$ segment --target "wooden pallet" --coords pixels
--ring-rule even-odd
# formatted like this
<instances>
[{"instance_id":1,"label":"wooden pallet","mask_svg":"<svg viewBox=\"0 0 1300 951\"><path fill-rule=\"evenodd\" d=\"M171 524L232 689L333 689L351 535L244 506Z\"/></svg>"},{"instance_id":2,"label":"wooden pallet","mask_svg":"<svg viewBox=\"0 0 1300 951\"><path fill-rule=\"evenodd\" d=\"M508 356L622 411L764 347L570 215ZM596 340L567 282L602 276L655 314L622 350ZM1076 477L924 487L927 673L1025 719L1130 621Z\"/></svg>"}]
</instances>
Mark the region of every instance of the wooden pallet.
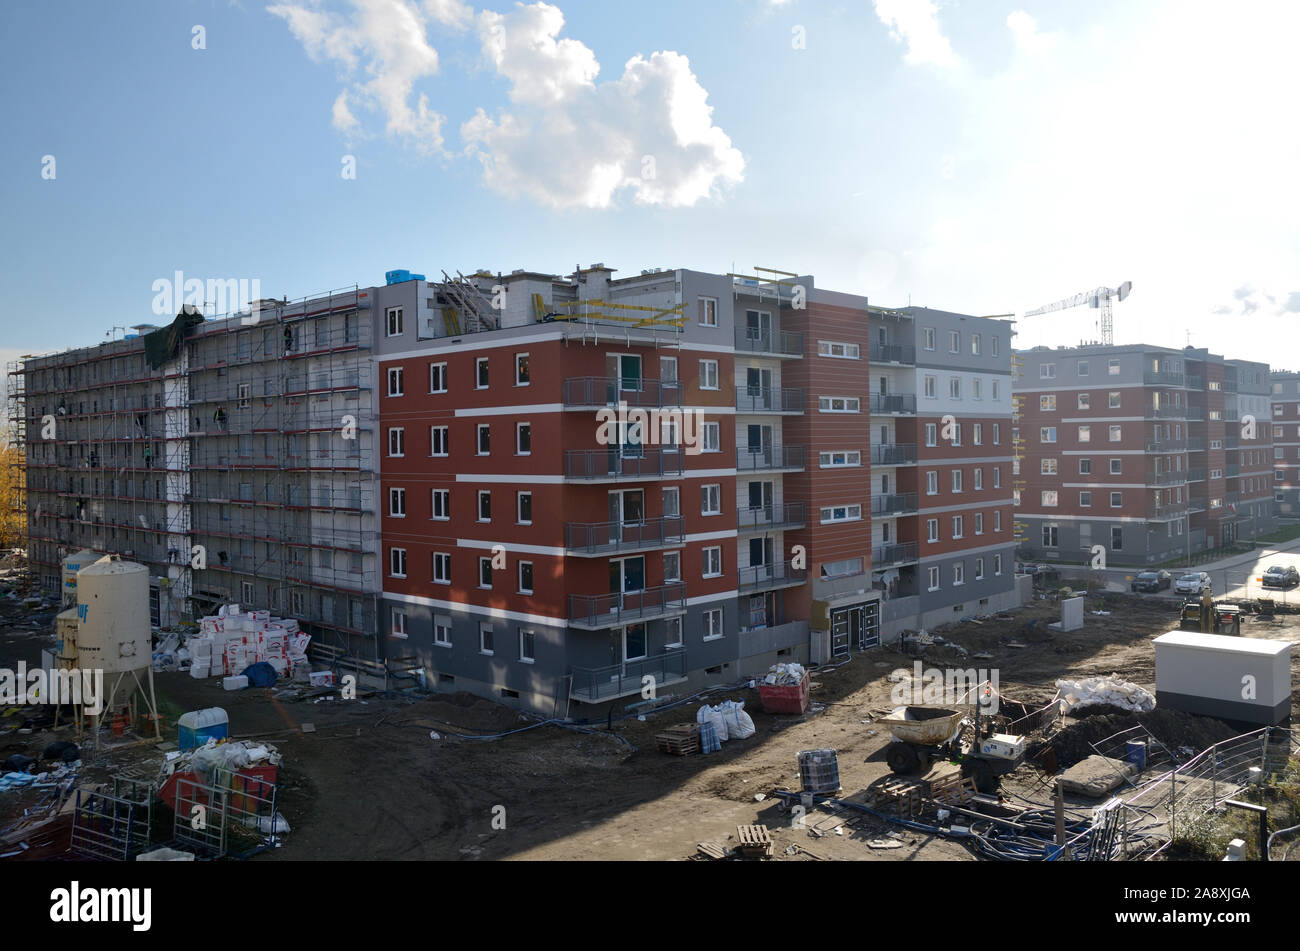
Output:
<instances>
[{"instance_id":1,"label":"wooden pallet","mask_svg":"<svg viewBox=\"0 0 1300 951\"><path fill-rule=\"evenodd\" d=\"M899 818L908 818L921 814L926 793L921 782L914 780L904 780L890 778L869 791L870 807L882 811L893 810Z\"/></svg>"},{"instance_id":2,"label":"wooden pallet","mask_svg":"<svg viewBox=\"0 0 1300 951\"><path fill-rule=\"evenodd\" d=\"M677 724L655 735L656 746L659 751L667 754L682 756L700 754L701 748L698 724Z\"/></svg>"},{"instance_id":3,"label":"wooden pallet","mask_svg":"<svg viewBox=\"0 0 1300 951\"><path fill-rule=\"evenodd\" d=\"M930 781L930 798L941 803L959 805L964 805L970 802L977 793L973 779L969 778L963 778L958 772Z\"/></svg>"},{"instance_id":4,"label":"wooden pallet","mask_svg":"<svg viewBox=\"0 0 1300 951\"><path fill-rule=\"evenodd\" d=\"M765 825L739 825L737 829L737 839L738 843L736 850L743 856L749 858L772 857L774 847L768 829Z\"/></svg>"}]
</instances>

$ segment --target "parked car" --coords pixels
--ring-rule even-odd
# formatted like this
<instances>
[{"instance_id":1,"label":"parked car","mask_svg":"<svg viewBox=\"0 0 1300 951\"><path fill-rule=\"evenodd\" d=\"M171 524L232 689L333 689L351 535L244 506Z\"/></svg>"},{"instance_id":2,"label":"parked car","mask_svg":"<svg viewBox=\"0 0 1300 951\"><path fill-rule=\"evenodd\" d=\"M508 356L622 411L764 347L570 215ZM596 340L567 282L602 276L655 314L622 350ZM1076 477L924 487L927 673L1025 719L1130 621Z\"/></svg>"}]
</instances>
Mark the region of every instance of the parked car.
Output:
<instances>
[{"instance_id":1,"label":"parked car","mask_svg":"<svg viewBox=\"0 0 1300 951\"><path fill-rule=\"evenodd\" d=\"M1179 594L1200 595L1213 592L1212 580L1207 572L1191 572L1180 576L1175 584L1174 591Z\"/></svg>"},{"instance_id":2,"label":"parked car","mask_svg":"<svg viewBox=\"0 0 1300 951\"><path fill-rule=\"evenodd\" d=\"M1300 573L1295 566L1271 566L1263 573L1262 586L1267 588L1289 589L1300 585Z\"/></svg>"},{"instance_id":3,"label":"parked car","mask_svg":"<svg viewBox=\"0 0 1300 951\"><path fill-rule=\"evenodd\" d=\"M1173 582L1171 573L1165 570L1145 571L1139 573L1131 583L1131 592L1154 592L1170 588Z\"/></svg>"}]
</instances>

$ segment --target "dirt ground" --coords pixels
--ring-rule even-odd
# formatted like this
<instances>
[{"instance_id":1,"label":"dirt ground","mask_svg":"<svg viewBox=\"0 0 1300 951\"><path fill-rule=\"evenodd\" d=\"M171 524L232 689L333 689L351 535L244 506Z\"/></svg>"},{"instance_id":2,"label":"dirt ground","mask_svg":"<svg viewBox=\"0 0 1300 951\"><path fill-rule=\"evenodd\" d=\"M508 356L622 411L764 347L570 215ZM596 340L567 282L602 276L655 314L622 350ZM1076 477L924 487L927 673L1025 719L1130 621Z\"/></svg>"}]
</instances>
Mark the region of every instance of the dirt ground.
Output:
<instances>
[{"instance_id":1,"label":"dirt ground","mask_svg":"<svg viewBox=\"0 0 1300 951\"><path fill-rule=\"evenodd\" d=\"M799 828L772 794L776 788L799 789L797 752L822 746L836 749L844 794L856 794L889 772L882 755L889 733L872 722L891 710L889 672L915 662L888 646L853 657L845 666L814 671L813 710L801 717L764 715L755 690L741 689L714 694L708 700L743 699L758 732L709 756L674 757L656 752L653 734L674 723L693 721L698 703L615 724L612 736L599 723L585 732L545 725L496 739L466 738L531 726L511 710L469 695L317 702L275 700L268 689L222 692L219 680L198 681L178 673L156 674L159 695L170 711L220 706L229 712L232 736L266 739L282 752L280 808L292 827L282 846L257 860L437 859L442 860L678 860L692 857L703 840L732 847L737 825L763 823L771 830L777 860L961 860L975 857L960 843L906 831L873 818L813 811ZM1044 630L1060 608L1040 601L1008 619L956 625L936 632L966 649L968 657L945 645L928 648L920 658L925 666L997 669L1003 695L1038 706L1054 696L1056 679L1115 673L1154 691L1153 637L1176 627L1177 605L1166 600L1116 594L1090 603L1085 629L1059 635ZM87 752L85 779L117 774L151 775L162 754L146 747L111 755ZM9 664L49 643L48 636L17 625L0 604L0 663ZM1047 804L1051 791L1037 767L1027 764L1003 780L1005 794ZM1242 636L1300 640L1300 616L1246 620ZM42 748L52 735L39 729L31 734L0 736L0 756ZM7 825L30 793L0 793L0 829ZM1189 733L1167 741L1192 745L1205 737ZM52 834L42 858L63 851Z\"/></svg>"}]
</instances>

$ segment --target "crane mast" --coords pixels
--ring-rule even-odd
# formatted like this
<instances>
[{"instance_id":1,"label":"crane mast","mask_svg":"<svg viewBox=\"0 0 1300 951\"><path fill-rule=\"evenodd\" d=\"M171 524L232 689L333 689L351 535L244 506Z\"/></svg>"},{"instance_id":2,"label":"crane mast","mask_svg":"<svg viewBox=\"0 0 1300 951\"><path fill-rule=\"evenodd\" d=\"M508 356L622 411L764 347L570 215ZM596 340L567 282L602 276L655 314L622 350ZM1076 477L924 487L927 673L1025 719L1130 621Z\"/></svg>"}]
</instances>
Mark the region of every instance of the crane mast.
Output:
<instances>
[{"instance_id":1,"label":"crane mast","mask_svg":"<svg viewBox=\"0 0 1300 951\"><path fill-rule=\"evenodd\" d=\"M1122 301L1131 293L1132 281L1126 281L1117 288L1099 287L1027 312L1022 316L1026 318L1085 305L1099 310L1099 331L1102 345L1109 346L1114 344L1113 319L1113 301Z\"/></svg>"}]
</instances>

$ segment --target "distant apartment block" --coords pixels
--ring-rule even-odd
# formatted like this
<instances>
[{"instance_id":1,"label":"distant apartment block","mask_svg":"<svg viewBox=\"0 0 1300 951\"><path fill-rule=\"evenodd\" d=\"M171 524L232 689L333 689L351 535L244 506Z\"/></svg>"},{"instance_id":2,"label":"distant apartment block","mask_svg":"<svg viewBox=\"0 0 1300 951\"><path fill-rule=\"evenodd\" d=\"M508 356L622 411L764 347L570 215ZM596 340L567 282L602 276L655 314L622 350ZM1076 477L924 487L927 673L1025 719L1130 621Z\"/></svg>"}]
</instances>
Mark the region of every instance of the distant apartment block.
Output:
<instances>
[{"instance_id":1,"label":"distant apartment block","mask_svg":"<svg viewBox=\"0 0 1300 951\"><path fill-rule=\"evenodd\" d=\"M1042 348L1017 352L1017 517L1022 553L1027 557L1085 563L1100 545L1109 564L1154 565L1263 534L1274 528L1270 467L1273 433L1268 424L1269 375L1267 365L1225 358L1196 347L1182 350L1136 345L1104 347Z\"/></svg>"},{"instance_id":2,"label":"distant apartment block","mask_svg":"<svg viewBox=\"0 0 1300 951\"><path fill-rule=\"evenodd\" d=\"M1300 515L1300 372L1274 371L1270 376L1273 488L1276 511L1281 515L1289 517Z\"/></svg>"}]
</instances>

